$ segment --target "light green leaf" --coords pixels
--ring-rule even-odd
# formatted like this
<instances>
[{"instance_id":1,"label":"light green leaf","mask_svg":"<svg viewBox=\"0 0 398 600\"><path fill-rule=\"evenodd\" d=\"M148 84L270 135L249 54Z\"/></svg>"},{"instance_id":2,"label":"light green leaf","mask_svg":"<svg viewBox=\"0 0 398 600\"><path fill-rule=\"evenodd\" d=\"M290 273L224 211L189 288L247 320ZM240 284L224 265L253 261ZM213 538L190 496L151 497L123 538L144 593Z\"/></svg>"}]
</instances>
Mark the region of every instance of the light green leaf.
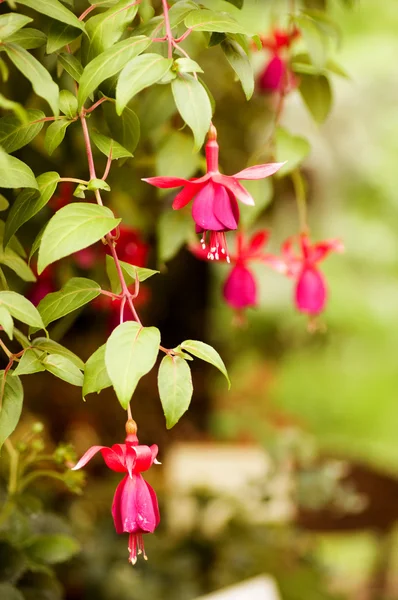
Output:
<instances>
[{"instance_id":1,"label":"light green leaf","mask_svg":"<svg viewBox=\"0 0 398 600\"><path fill-rule=\"evenodd\" d=\"M199 64L195 61L188 57L182 57L175 60L174 66L178 73L187 73L198 72L203 73L203 71Z\"/></svg>"},{"instance_id":2,"label":"light green leaf","mask_svg":"<svg viewBox=\"0 0 398 600\"><path fill-rule=\"evenodd\" d=\"M45 118L45 114L39 110L27 110L27 121L22 123L17 117L9 115L0 118L0 146L8 153L12 153L17 150L30 143L41 130L44 124L43 122L36 123L35 121Z\"/></svg>"},{"instance_id":3,"label":"light green leaf","mask_svg":"<svg viewBox=\"0 0 398 600\"><path fill-rule=\"evenodd\" d=\"M116 112L120 115L125 107L132 97L142 90L158 82L170 69L173 63L172 59L168 59L156 53L148 53L137 57L129 62L122 71L119 77L116 88Z\"/></svg>"},{"instance_id":4,"label":"light green leaf","mask_svg":"<svg viewBox=\"0 0 398 600\"><path fill-rule=\"evenodd\" d=\"M24 108L20 103L9 100L4 95L0 94L0 108L13 111L15 115L19 118L21 122L27 122L26 112Z\"/></svg>"},{"instance_id":5,"label":"light green leaf","mask_svg":"<svg viewBox=\"0 0 398 600\"><path fill-rule=\"evenodd\" d=\"M7 82L9 77L9 70L8 66L4 60L2 59L0 59L0 73L1 77L4 82Z\"/></svg>"},{"instance_id":6,"label":"light green leaf","mask_svg":"<svg viewBox=\"0 0 398 600\"><path fill-rule=\"evenodd\" d=\"M225 365L218 352L211 346L207 344L200 341L192 340L187 340L181 343L181 348L185 350L196 357L209 363L216 367L225 377L227 379L229 388L231 384L229 378Z\"/></svg>"},{"instance_id":7,"label":"light green leaf","mask_svg":"<svg viewBox=\"0 0 398 600\"><path fill-rule=\"evenodd\" d=\"M32 541L27 544L24 549L29 558L36 563L55 564L65 562L80 551L80 545L76 539L64 534L47 534L34 537Z\"/></svg>"},{"instance_id":8,"label":"light green leaf","mask_svg":"<svg viewBox=\"0 0 398 600\"><path fill-rule=\"evenodd\" d=\"M0 306L0 324L8 335L9 339L13 339L13 331L14 327L13 320L9 311L4 306Z\"/></svg>"},{"instance_id":9,"label":"light green leaf","mask_svg":"<svg viewBox=\"0 0 398 600\"><path fill-rule=\"evenodd\" d=\"M2 392L0 399L0 403L1 407L0 412L0 449L5 441L12 433L15 429L19 421L22 409L23 399L23 388L20 379L17 377L11 377L9 373L7 374L5 384L4 381L5 373L4 370L0 372L0 393Z\"/></svg>"},{"instance_id":10,"label":"light green leaf","mask_svg":"<svg viewBox=\"0 0 398 600\"><path fill-rule=\"evenodd\" d=\"M47 226L45 223L37 235L32 245L29 256L28 260L29 264L33 256L38 250L40 246L42 237Z\"/></svg>"},{"instance_id":11,"label":"light green leaf","mask_svg":"<svg viewBox=\"0 0 398 600\"><path fill-rule=\"evenodd\" d=\"M170 26L173 28L182 23L187 15L192 11L198 9L198 4L190 0L183 0L178 2L171 7L169 11ZM164 34L166 33L164 29Z\"/></svg>"},{"instance_id":12,"label":"light green leaf","mask_svg":"<svg viewBox=\"0 0 398 600\"><path fill-rule=\"evenodd\" d=\"M87 191L87 186L84 184L78 184L78 185L74 191L73 194L74 197L81 198L85 198L85 191Z\"/></svg>"},{"instance_id":13,"label":"light green leaf","mask_svg":"<svg viewBox=\"0 0 398 600\"><path fill-rule=\"evenodd\" d=\"M110 102L106 102L102 106L107 124L111 133L112 138L122 145L122 147L133 153L137 147L140 136L140 122L135 112L128 107L125 108L121 116L118 116L116 112L115 104Z\"/></svg>"},{"instance_id":14,"label":"light green leaf","mask_svg":"<svg viewBox=\"0 0 398 600\"><path fill-rule=\"evenodd\" d=\"M65 136L66 130L73 121L65 119L59 119L50 124L46 132L44 143L44 145L49 155L51 155L54 151L62 142Z\"/></svg>"},{"instance_id":15,"label":"light green leaf","mask_svg":"<svg viewBox=\"0 0 398 600\"><path fill-rule=\"evenodd\" d=\"M81 30L64 23L62 23L56 20L53 20L48 31L47 38L46 54L51 54L62 48L77 38L81 34Z\"/></svg>"},{"instance_id":16,"label":"light green leaf","mask_svg":"<svg viewBox=\"0 0 398 600\"><path fill-rule=\"evenodd\" d=\"M300 81L299 91L309 111L316 122L321 123L326 119L331 109L332 103L332 92L329 81L325 75L311 75L301 74Z\"/></svg>"},{"instance_id":17,"label":"light green leaf","mask_svg":"<svg viewBox=\"0 0 398 600\"><path fill-rule=\"evenodd\" d=\"M78 109L77 97L68 90L61 90L59 98L60 109L62 113L66 115L69 119L73 119L77 115Z\"/></svg>"},{"instance_id":18,"label":"light green leaf","mask_svg":"<svg viewBox=\"0 0 398 600\"><path fill-rule=\"evenodd\" d=\"M41 329L45 328L40 315L35 306L27 299L18 293L11 291L0 291L0 306L4 306L10 313L13 317L33 327Z\"/></svg>"},{"instance_id":19,"label":"light green leaf","mask_svg":"<svg viewBox=\"0 0 398 600\"><path fill-rule=\"evenodd\" d=\"M49 323L64 316L86 304L95 298L100 294L101 288L96 282L89 279L74 277L65 284L60 291L47 294L47 296L41 300L37 308L42 317L44 325L47 327Z\"/></svg>"},{"instance_id":20,"label":"light green leaf","mask_svg":"<svg viewBox=\"0 0 398 600\"><path fill-rule=\"evenodd\" d=\"M27 349L24 353L21 358L16 369L13 372L13 376L18 376L40 372L45 371L45 367L43 365L41 361L40 353L32 349ZM44 359L44 353L43 356Z\"/></svg>"},{"instance_id":21,"label":"light green leaf","mask_svg":"<svg viewBox=\"0 0 398 600\"><path fill-rule=\"evenodd\" d=\"M89 246L98 241L120 223L120 219L116 219L108 207L76 202L60 209L49 222L43 234L40 246L38 260L38 271L39 275L50 264L62 258Z\"/></svg>"},{"instance_id":22,"label":"light green leaf","mask_svg":"<svg viewBox=\"0 0 398 600\"><path fill-rule=\"evenodd\" d=\"M12 34L22 28L27 24L33 20L27 16L14 13L8 13L6 14L0 15L0 41L6 40Z\"/></svg>"},{"instance_id":23,"label":"light green leaf","mask_svg":"<svg viewBox=\"0 0 398 600\"><path fill-rule=\"evenodd\" d=\"M177 108L181 116L193 132L195 143L195 151L199 150L203 144L211 123L212 113L211 104L207 93L202 84L189 74L179 75L172 83L172 91Z\"/></svg>"},{"instance_id":24,"label":"light green leaf","mask_svg":"<svg viewBox=\"0 0 398 600\"><path fill-rule=\"evenodd\" d=\"M163 359L160 366L158 376L158 385L160 398L166 419L166 425L167 429L172 428L179 420L189 407L192 397L193 391L192 378L190 368L186 361L178 356L172 356L166 355Z\"/></svg>"},{"instance_id":25,"label":"light green leaf","mask_svg":"<svg viewBox=\"0 0 398 600\"><path fill-rule=\"evenodd\" d=\"M34 174L28 166L20 160L5 153L0 146L0 188L38 188Z\"/></svg>"},{"instance_id":26,"label":"light green leaf","mask_svg":"<svg viewBox=\"0 0 398 600\"><path fill-rule=\"evenodd\" d=\"M251 34L246 29L241 26L238 22L229 15L225 13L221 13L206 9L198 9L190 12L186 17L184 21L186 27L198 31L202 31L226 33L234 33Z\"/></svg>"},{"instance_id":27,"label":"light green leaf","mask_svg":"<svg viewBox=\"0 0 398 600\"><path fill-rule=\"evenodd\" d=\"M51 18L73 26L84 31L84 24L58 0L17 0L18 3L33 9Z\"/></svg>"},{"instance_id":28,"label":"light green leaf","mask_svg":"<svg viewBox=\"0 0 398 600\"><path fill-rule=\"evenodd\" d=\"M8 583L1 583L0 586L0 597L4 600L25 600L23 595L22 594L17 588L12 585Z\"/></svg>"},{"instance_id":29,"label":"light green leaf","mask_svg":"<svg viewBox=\"0 0 398 600\"><path fill-rule=\"evenodd\" d=\"M82 393L84 399L87 394L96 392L97 394L103 389L110 387L112 384L107 371L105 363L105 353L106 345L104 344L94 352L92 356L86 362L84 373L84 380Z\"/></svg>"},{"instance_id":30,"label":"light green leaf","mask_svg":"<svg viewBox=\"0 0 398 600\"><path fill-rule=\"evenodd\" d=\"M16 340L20 343L23 348L29 348L31 344L28 338L16 327L14 327L14 333Z\"/></svg>"},{"instance_id":31,"label":"light green leaf","mask_svg":"<svg viewBox=\"0 0 398 600\"><path fill-rule=\"evenodd\" d=\"M36 29L30 28L25 28L10 36L7 40L8 43L13 43L18 45L27 50L37 48L43 46L46 42L47 36L41 31Z\"/></svg>"},{"instance_id":32,"label":"light green leaf","mask_svg":"<svg viewBox=\"0 0 398 600\"><path fill-rule=\"evenodd\" d=\"M252 97L254 90L254 75L251 63L248 57L240 45L236 42L232 40L222 42L221 46L228 61L241 82L247 101Z\"/></svg>"},{"instance_id":33,"label":"light green leaf","mask_svg":"<svg viewBox=\"0 0 398 600\"><path fill-rule=\"evenodd\" d=\"M90 129L90 135L91 139L95 145L104 155L108 157L112 151L112 160L117 160L121 158L129 158L133 157L130 151L125 148L120 144L116 141L98 132L94 129Z\"/></svg>"},{"instance_id":34,"label":"light green leaf","mask_svg":"<svg viewBox=\"0 0 398 600\"><path fill-rule=\"evenodd\" d=\"M57 342L48 338L43 337L39 337L34 339L32 343L33 347L48 353L52 354L56 354L63 357L68 359L77 367L81 370L85 369L84 368L84 362L76 355L68 349L63 346Z\"/></svg>"},{"instance_id":35,"label":"light green leaf","mask_svg":"<svg viewBox=\"0 0 398 600\"><path fill-rule=\"evenodd\" d=\"M9 247L4 250L0 249L0 264L4 265L11 269L23 280L29 282L33 282L37 280L33 272L30 268L20 256Z\"/></svg>"},{"instance_id":36,"label":"light green leaf","mask_svg":"<svg viewBox=\"0 0 398 600\"><path fill-rule=\"evenodd\" d=\"M118 43L109 48L91 61L85 68L81 77L78 95L79 108L82 107L87 99L102 82L115 75L124 68L127 63L147 48L151 42L149 38L142 36L129 38Z\"/></svg>"},{"instance_id":37,"label":"light green leaf","mask_svg":"<svg viewBox=\"0 0 398 600\"><path fill-rule=\"evenodd\" d=\"M140 282L144 281L150 277L160 272L150 269L136 266L123 261L119 261L127 284L130 285L137 277ZM106 257L106 268L113 293L120 294L121 292L121 286L114 261L114 259L108 255Z\"/></svg>"},{"instance_id":38,"label":"light green leaf","mask_svg":"<svg viewBox=\"0 0 398 600\"><path fill-rule=\"evenodd\" d=\"M328 40L324 33L317 25L316 21L303 14L294 18L301 32L306 43L307 47L312 63L317 70L322 70L325 65L327 58L327 44Z\"/></svg>"},{"instance_id":39,"label":"light green leaf","mask_svg":"<svg viewBox=\"0 0 398 600\"><path fill-rule=\"evenodd\" d=\"M87 190L92 191L101 190L109 192L111 189L108 183L105 181L101 179L96 178L91 180L90 180L86 187Z\"/></svg>"},{"instance_id":40,"label":"light green leaf","mask_svg":"<svg viewBox=\"0 0 398 600\"><path fill-rule=\"evenodd\" d=\"M158 248L158 258L163 263L171 260L190 237L192 230L192 225L191 218L186 215L181 211L165 210L161 215L157 224Z\"/></svg>"},{"instance_id":41,"label":"light green leaf","mask_svg":"<svg viewBox=\"0 0 398 600\"><path fill-rule=\"evenodd\" d=\"M58 106L59 90L58 86L52 79L49 73L38 60L31 55L27 50L16 44L8 44L4 44L4 49L10 59L20 72L31 82L33 89L37 95L45 99L50 106L55 116L59 113Z\"/></svg>"},{"instance_id":42,"label":"light green leaf","mask_svg":"<svg viewBox=\"0 0 398 600\"><path fill-rule=\"evenodd\" d=\"M59 174L55 172L49 172L38 175L37 182L39 189L39 193L33 191L29 189L22 191L17 197L10 211L5 225L4 244L7 245L12 237L18 230L21 226L41 210L49 201L53 196L59 180Z\"/></svg>"},{"instance_id":43,"label":"light green leaf","mask_svg":"<svg viewBox=\"0 0 398 600\"><path fill-rule=\"evenodd\" d=\"M42 363L46 370L50 372L55 376L73 385L80 387L83 385L83 374L75 364L67 358L59 354L49 354L42 362Z\"/></svg>"},{"instance_id":44,"label":"light green leaf","mask_svg":"<svg viewBox=\"0 0 398 600\"><path fill-rule=\"evenodd\" d=\"M304 137L293 135L285 129L278 127L275 137L276 147L276 160L281 162L288 161L277 174L277 177L282 177L294 170L300 165L309 154L311 150L311 145Z\"/></svg>"},{"instance_id":45,"label":"light green leaf","mask_svg":"<svg viewBox=\"0 0 398 600\"><path fill-rule=\"evenodd\" d=\"M9 203L7 199L2 195L0 193L0 211L4 211L8 209L9 207Z\"/></svg>"},{"instance_id":46,"label":"light green leaf","mask_svg":"<svg viewBox=\"0 0 398 600\"><path fill-rule=\"evenodd\" d=\"M105 359L107 371L119 401L123 408L126 409L140 379L153 368L159 351L160 333L156 327L143 327L135 322L129 321L120 325L113 331L106 344Z\"/></svg>"},{"instance_id":47,"label":"light green leaf","mask_svg":"<svg viewBox=\"0 0 398 600\"><path fill-rule=\"evenodd\" d=\"M79 61L76 57L68 53L59 53L58 56L58 61L66 71L75 81L79 82L81 76L83 72L83 67Z\"/></svg>"}]
</instances>

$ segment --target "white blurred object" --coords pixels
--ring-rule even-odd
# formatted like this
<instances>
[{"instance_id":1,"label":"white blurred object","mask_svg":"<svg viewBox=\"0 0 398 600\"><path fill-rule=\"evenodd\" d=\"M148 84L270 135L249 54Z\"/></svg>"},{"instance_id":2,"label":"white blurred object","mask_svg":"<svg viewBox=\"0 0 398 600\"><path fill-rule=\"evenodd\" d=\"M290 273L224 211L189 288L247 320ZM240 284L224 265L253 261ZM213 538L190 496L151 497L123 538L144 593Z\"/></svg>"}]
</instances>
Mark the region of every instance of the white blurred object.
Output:
<instances>
[{"instance_id":1,"label":"white blurred object","mask_svg":"<svg viewBox=\"0 0 398 600\"><path fill-rule=\"evenodd\" d=\"M197 600L280 600L280 596L275 583L272 578L264 576L260 576L255 578L212 594L198 598Z\"/></svg>"}]
</instances>

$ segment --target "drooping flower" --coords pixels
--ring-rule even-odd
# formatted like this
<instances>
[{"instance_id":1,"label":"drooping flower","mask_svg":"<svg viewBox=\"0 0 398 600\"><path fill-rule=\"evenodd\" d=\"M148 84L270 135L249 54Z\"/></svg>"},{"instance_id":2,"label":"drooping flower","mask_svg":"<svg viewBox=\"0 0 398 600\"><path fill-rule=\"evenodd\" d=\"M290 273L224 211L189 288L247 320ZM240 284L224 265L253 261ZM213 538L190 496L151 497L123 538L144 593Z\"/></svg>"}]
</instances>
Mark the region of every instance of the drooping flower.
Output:
<instances>
[{"instance_id":1,"label":"drooping flower","mask_svg":"<svg viewBox=\"0 0 398 600\"><path fill-rule=\"evenodd\" d=\"M318 263L326 258L330 252L342 252L344 249L342 242L337 239L323 241L318 243L312 244L307 234L302 234L288 239L284 244L282 248L282 264L284 265L286 275L293 278L296 282L294 296L295 305L298 310L311 316L316 316L324 310L327 300L328 293L325 279L318 267ZM298 246L298 252L295 252L294 245Z\"/></svg>"},{"instance_id":2,"label":"drooping flower","mask_svg":"<svg viewBox=\"0 0 398 600\"><path fill-rule=\"evenodd\" d=\"M285 31L277 29L273 30L270 36L261 38L263 48L267 48L270 52L270 56L265 66L258 77L258 86L259 90L266 93L279 92L283 94L287 93L296 86L296 79L289 65L287 51L290 47L292 43L300 34L299 30L295 28L293 31Z\"/></svg>"},{"instance_id":3,"label":"drooping flower","mask_svg":"<svg viewBox=\"0 0 398 600\"><path fill-rule=\"evenodd\" d=\"M188 180L176 177L156 177L143 179L154 186L165 189L179 187L184 187L176 196L173 203L173 209L177 210L183 208L193 199L192 216L196 225L196 232L202 234L201 240L202 248L207 250L207 257L211 260L221 260L225 255L226 261L230 262L225 233L237 229L239 221L239 209L237 199L248 205L254 205L254 200L247 190L242 186L239 180L248 180L261 179L272 175L280 169L284 163L273 163L254 166L245 169L232 176L222 175L219 170L218 159L219 147L217 141L217 133L215 127L211 125L206 146L207 173L202 177Z\"/></svg>"},{"instance_id":4,"label":"drooping flower","mask_svg":"<svg viewBox=\"0 0 398 600\"><path fill-rule=\"evenodd\" d=\"M129 533L129 561L134 565L137 560L137 555L142 553L144 558L147 559L144 547L143 534L153 533L160 521L160 517L156 495L154 490L143 478L141 473L148 470L155 461L159 449L155 444L149 447L145 445L139 445L136 434L128 433L124 444L115 444L111 448L104 446L93 446L88 450L73 468L75 470L82 468L100 451L107 466L114 471L126 474L116 489L112 506L112 513L115 527L117 534Z\"/></svg>"}]
</instances>

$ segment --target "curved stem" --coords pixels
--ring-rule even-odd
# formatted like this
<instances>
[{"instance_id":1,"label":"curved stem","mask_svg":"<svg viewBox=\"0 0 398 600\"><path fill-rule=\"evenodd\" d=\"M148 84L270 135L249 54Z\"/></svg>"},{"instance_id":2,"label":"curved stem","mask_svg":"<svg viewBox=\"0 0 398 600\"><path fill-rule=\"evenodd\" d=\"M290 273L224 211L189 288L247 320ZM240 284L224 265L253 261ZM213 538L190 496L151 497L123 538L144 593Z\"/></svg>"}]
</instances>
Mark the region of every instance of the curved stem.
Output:
<instances>
[{"instance_id":1,"label":"curved stem","mask_svg":"<svg viewBox=\"0 0 398 600\"><path fill-rule=\"evenodd\" d=\"M64 482L64 475L54 471L46 470L36 470L25 477L20 481L19 488L20 492L27 488L31 483L37 479L42 477L46 477L60 480L60 481Z\"/></svg>"}]
</instances>

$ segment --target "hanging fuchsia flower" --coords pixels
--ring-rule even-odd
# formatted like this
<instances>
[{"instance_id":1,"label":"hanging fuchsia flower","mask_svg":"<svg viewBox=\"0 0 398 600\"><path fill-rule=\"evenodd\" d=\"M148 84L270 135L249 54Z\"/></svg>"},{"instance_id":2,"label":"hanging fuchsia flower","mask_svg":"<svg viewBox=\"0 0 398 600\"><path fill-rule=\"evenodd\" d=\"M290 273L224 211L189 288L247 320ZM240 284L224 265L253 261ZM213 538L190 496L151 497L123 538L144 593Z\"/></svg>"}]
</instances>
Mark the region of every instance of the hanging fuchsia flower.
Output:
<instances>
[{"instance_id":1,"label":"hanging fuchsia flower","mask_svg":"<svg viewBox=\"0 0 398 600\"><path fill-rule=\"evenodd\" d=\"M301 234L301 235L290 238L284 243L282 250L282 261L287 275L295 279L296 283L295 292L295 304L298 310L314 317L324 310L327 300L327 286L323 275L317 266L319 262L325 259L330 252L342 252L344 248L340 240L329 240L314 244L311 244L308 234ZM293 247L295 243L298 245L299 253L295 253Z\"/></svg>"},{"instance_id":2,"label":"hanging fuchsia flower","mask_svg":"<svg viewBox=\"0 0 398 600\"><path fill-rule=\"evenodd\" d=\"M275 92L287 93L296 86L296 79L288 63L288 58L285 53L290 47L292 43L301 33L295 28L293 31L289 32L276 29L272 31L270 37L261 37L262 46L270 51L271 56L258 78L258 86L261 91L266 93Z\"/></svg>"},{"instance_id":3,"label":"hanging fuchsia flower","mask_svg":"<svg viewBox=\"0 0 398 600\"><path fill-rule=\"evenodd\" d=\"M144 533L153 533L160 521L160 517L156 495L153 489L143 478L141 473L149 469L155 461L159 449L155 444L150 447L143 445L138 445L138 440L135 434L129 433L126 438L125 444L115 444L111 448L103 446L94 446L89 449L72 469L75 470L84 467L93 457L96 453L100 452L107 466L115 472L127 473L118 486L115 493L112 506L112 513L117 534L129 533L129 561L134 565L137 560L137 555L142 553L146 560L143 538Z\"/></svg>"},{"instance_id":4,"label":"hanging fuchsia flower","mask_svg":"<svg viewBox=\"0 0 398 600\"><path fill-rule=\"evenodd\" d=\"M189 180L175 177L154 177L143 180L159 188L171 188L184 186L174 199L173 208L177 210L182 208L193 199L192 216L196 225L196 232L202 234L201 243L203 249L207 249L209 259L218 260L225 256L228 263L230 261L226 241L225 232L237 229L239 220L239 209L237 199L248 205L254 205L254 200L247 190L242 186L239 180L248 180L261 179L272 175L280 169L284 163L273 163L254 166L243 170L232 176L223 175L219 172L218 159L219 146L218 146L216 128L212 126L209 133L206 149L207 173L202 177Z\"/></svg>"}]
</instances>

